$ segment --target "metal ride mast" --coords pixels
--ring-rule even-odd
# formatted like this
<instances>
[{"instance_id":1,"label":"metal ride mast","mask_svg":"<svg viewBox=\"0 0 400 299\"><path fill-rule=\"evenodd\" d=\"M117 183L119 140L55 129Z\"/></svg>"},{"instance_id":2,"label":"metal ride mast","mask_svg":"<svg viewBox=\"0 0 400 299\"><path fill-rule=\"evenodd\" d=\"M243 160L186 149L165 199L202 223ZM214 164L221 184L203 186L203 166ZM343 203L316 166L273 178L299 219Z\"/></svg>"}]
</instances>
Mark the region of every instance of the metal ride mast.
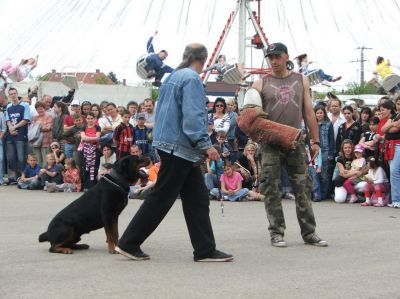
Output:
<instances>
[{"instance_id":1,"label":"metal ride mast","mask_svg":"<svg viewBox=\"0 0 400 299\"><path fill-rule=\"evenodd\" d=\"M226 39L238 13L239 15L239 42L238 40L239 51L238 64L245 64L246 60L246 47L249 46L245 43L248 39L246 35L247 21L250 20L256 33L251 39L251 46L263 50L265 57L265 52L269 44L268 40L260 24L260 4L261 0L236 0L237 2L235 8L229 16L224 28L214 49L208 61L207 66L208 67L214 63L219 55ZM269 69L261 68L245 68L246 73L251 74L266 74ZM254 2L254 1L258 2L258 12L252 10L250 6L250 1ZM202 80L206 84L211 73L211 72L203 73ZM269 61L265 60L267 66Z\"/></svg>"}]
</instances>

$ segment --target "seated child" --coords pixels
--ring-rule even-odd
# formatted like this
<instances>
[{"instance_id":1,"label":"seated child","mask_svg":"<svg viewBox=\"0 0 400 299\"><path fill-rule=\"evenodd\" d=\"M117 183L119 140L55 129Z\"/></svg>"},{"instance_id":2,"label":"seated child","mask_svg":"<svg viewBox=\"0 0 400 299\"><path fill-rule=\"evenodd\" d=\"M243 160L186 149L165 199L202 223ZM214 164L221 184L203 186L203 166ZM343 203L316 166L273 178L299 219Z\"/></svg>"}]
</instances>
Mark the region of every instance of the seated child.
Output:
<instances>
[{"instance_id":1,"label":"seated child","mask_svg":"<svg viewBox=\"0 0 400 299\"><path fill-rule=\"evenodd\" d=\"M46 185L46 181L50 183L62 184L63 183L63 179L61 173L62 169L59 165L55 164L55 157L53 153L48 153L46 156L47 163L46 166L41 169L40 168L39 174L40 184L41 188L46 191L47 189Z\"/></svg>"},{"instance_id":2,"label":"seated child","mask_svg":"<svg viewBox=\"0 0 400 299\"><path fill-rule=\"evenodd\" d=\"M227 143L226 137L226 133L223 131L219 131L216 133L216 137L217 143L214 144L214 145L217 149L218 150L222 160L225 161L227 160L233 162L235 162L231 160L233 159L233 153L232 155L233 150L228 142Z\"/></svg>"},{"instance_id":3,"label":"seated child","mask_svg":"<svg viewBox=\"0 0 400 299\"><path fill-rule=\"evenodd\" d=\"M45 183L47 192L79 192L81 189L81 181L79 171L76 165L76 162L71 158L67 158L65 161L65 168L62 172L63 180L62 184L51 183L46 181Z\"/></svg>"},{"instance_id":4,"label":"seated child","mask_svg":"<svg viewBox=\"0 0 400 299\"><path fill-rule=\"evenodd\" d=\"M248 195L256 199L262 199L262 195L253 191L250 191L246 188L242 188L242 183L243 179L239 172L235 171L235 166L229 161L225 161L223 169L224 173L222 174L220 179L221 183L221 190L217 188L213 188L210 193L214 196L218 198L220 197L220 191L221 191L222 200L237 201L247 198L245 197Z\"/></svg>"},{"instance_id":5,"label":"seated child","mask_svg":"<svg viewBox=\"0 0 400 299\"><path fill-rule=\"evenodd\" d=\"M60 145L58 142L52 142L50 146L52 152L54 153L55 157L55 162L61 166L63 166L65 161L65 155L63 151L61 150Z\"/></svg>"},{"instance_id":6,"label":"seated child","mask_svg":"<svg viewBox=\"0 0 400 299\"><path fill-rule=\"evenodd\" d=\"M218 188L220 187L220 183L219 179L223 173L223 162L221 158L217 160L211 160L207 159L206 162L207 172L204 174L206 187L209 191L213 189L214 188Z\"/></svg>"},{"instance_id":7,"label":"seated child","mask_svg":"<svg viewBox=\"0 0 400 299\"><path fill-rule=\"evenodd\" d=\"M364 149L363 145L359 144L357 144L354 149L354 153L355 157L351 163L351 170L360 171L363 169L366 164L366 160L363 156ZM358 198L355 191L354 186L360 182L364 180L364 179L363 175L359 176L353 176L348 178L343 184L343 186L346 190L351 196L349 203L353 203L357 202Z\"/></svg>"},{"instance_id":8,"label":"seated child","mask_svg":"<svg viewBox=\"0 0 400 299\"><path fill-rule=\"evenodd\" d=\"M158 162L154 164L151 161L150 164L145 168L147 168L148 180L145 184L139 184L135 190L135 193L133 194L133 198L144 199L145 199L156 183L158 176L159 169L161 164L160 163L162 162Z\"/></svg>"},{"instance_id":9,"label":"seated child","mask_svg":"<svg viewBox=\"0 0 400 299\"><path fill-rule=\"evenodd\" d=\"M148 177L146 178L148 179L141 179L134 185L130 186L129 198L133 199L134 198L139 198L139 195L140 191L150 183ZM146 156L145 156L141 159L143 159L143 167L139 168L141 172L145 172L148 176L149 168L153 166L153 164L150 158Z\"/></svg>"},{"instance_id":10,"label":"seated child","mask_svg":"<svg viewBox=\"0 0 400 299\"><path fill-rule=\"evenodd\" d=\"M27 164L28 164L25 168L21 176L18 180L17 187L20 189L26 189L33 190L40 189L40 185L39 174L41 167L41 166L37 164L37 158L35 154L32 153L27 155Z\"/></svg>"},{"instance_id":11,"label":"seated child","mask_svg":"<svg viewBox=\"0 0 400 299\"><path fill-rule=\"evenodd\" d=\"M364 193L366 201L360 205L365 206L369 206L373 205L376 207L383 207L388 203L385 200L385 194L387 194L389 190L389 184L384 169L380 166L379 166L374 157L369 157L368 162L369 168L368 173L365 177L366 183L367 183L364 189ZM374 205L371 198L371 193L372 191L377 199L377 201Z\"/></svg>"}]
</instances>

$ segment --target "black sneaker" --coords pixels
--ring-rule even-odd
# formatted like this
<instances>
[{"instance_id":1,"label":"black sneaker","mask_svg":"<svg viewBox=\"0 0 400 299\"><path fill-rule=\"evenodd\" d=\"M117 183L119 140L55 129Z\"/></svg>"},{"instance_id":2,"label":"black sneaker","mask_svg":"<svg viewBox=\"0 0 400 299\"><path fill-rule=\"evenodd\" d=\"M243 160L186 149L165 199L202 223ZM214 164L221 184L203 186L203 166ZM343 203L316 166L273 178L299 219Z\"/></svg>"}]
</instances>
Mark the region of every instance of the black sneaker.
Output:
<instances>
[{"instance_id":1,"label":"black sneaker","mask_svg":"<svg viewBox=\"0 0 400 299\"><path fill-rule=\"evenodd\" d=\"M304 240L305 244L309 245L313 245L319 247L327 247L328 245L327 241L323 240L315 233L314 233L304 238Z\"/></svg>"},{"instance_id":2,"label":"black sneaker","mask_svg":"<svg viewBox=\"0 0 400 299\"><path fill-rule=\"evenodd\" d=\"M218 250L214 250L214 251L207 255L208 256L200 257L196 257L195 255L194 260L196 262L228 262L233 260L233 256L231 254L227 254Z\"/></svg>"},{"instance_id":3,"label":"black sneaker","mask_svg":"<svg viewBox=\"0 0 400 299\"><path fill-rule=\"evenodd\" d=\"M17 184L17 180L14 178L10 177L9 179L8 177L7 185L16 185Z\"/></svg>"},{"instance_id":4,"label":"black sneaker","mask_svg":"<svg viewBox=\"0 0 400 299\"><path fill-rule=\"evenodd\" d=\"M133 260L146 260L150 259L150 256L144 253L139 247L133 250L130 250L129 252L126 250L122 250L118 245L115 249L115 251L116 251L122 255Z\"/></svg>"},{"instance_id":5,"label":"black sneaker","mask_svg":"<svg viewBox=\"0 0 400 299\"><path fill-rule=\"evenodd\" d=\"M275 247L287 247L287 245L282 235L276 233L271 235L271 245Z\"/></svg>"}]
</instances>

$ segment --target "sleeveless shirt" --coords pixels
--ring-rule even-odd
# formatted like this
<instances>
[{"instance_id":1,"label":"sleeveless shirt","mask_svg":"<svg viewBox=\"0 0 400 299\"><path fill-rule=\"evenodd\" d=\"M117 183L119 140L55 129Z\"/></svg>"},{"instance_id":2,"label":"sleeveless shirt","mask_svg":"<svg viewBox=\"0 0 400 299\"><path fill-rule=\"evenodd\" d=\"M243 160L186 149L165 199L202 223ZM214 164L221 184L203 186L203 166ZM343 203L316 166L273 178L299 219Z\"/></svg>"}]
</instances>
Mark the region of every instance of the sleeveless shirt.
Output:
<instances>
[{"instance_id":1,"label":"sleeveless shirt","mask_svg":"<svg viewBox=\"0 0 400 299\"><path fill-rule=\"evenodd\" d=\"M263 110L269 114L268 118L272 121L294 127L300 129L302 128L303 112L303 106L304 88L301 74L292 72L287 77L281 78L274 77L271 75L264 76L262 80L262 89L261 94Z\"/></svg>"}]
</instances>

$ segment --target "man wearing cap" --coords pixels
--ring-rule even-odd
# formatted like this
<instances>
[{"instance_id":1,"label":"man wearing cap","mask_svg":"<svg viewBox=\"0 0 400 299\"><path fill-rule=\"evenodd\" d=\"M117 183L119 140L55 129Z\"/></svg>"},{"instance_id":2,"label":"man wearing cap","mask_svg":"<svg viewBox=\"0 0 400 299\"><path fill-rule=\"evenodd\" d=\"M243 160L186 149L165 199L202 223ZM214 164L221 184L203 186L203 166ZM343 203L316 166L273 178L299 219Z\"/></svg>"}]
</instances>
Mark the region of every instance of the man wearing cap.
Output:
<instances>
[{"instance_id":1,"label":"man wearing cap","mask_svg":"<svg viewBox=\"0 0 400 299\"><path fill-rule=\"evenodd\" d=\"M266 143L261 143L262 163L262 171L259 188L260 192L265 195L265 206L269 223L269 228L272 246L279 247L287 247L284 237L285 224L280 193L280 170L282 165L286 166L291 184L295 194L297 216L303 240L307 244L318 246L328 246L327 242L318 237L315 231L316 224L311 203L311 179L308 172L307 159L304 141L299 141L293 150L286 150L274 145ZM312 150L314 160L319 151L319 135L315 115L313 111L309 91L309 81L304 75L288 70L289 58L287 47L281 43L273 43L267 48L266 55L273 72L254 82L253 87L260 93L261 106L268 115L269 120L299 129L302 127L303 117L307 124L310 136L313 141Z\"/></svg>"},{"instance_id":2,"label":"man wearing cap","mask_svg":"<svg viewBox=\"0 0 400 299\"><path fill-rule=\"evenodd\" d=\"M152 139L152 128L148 128L146 125L146 114L141 112L136 114L136 125L134 129L134 133L133 135L134 139L134 143L138 145L144 155L148 154L150 153L152 149L151 145Z\"/></svg>"}]
</instances>

